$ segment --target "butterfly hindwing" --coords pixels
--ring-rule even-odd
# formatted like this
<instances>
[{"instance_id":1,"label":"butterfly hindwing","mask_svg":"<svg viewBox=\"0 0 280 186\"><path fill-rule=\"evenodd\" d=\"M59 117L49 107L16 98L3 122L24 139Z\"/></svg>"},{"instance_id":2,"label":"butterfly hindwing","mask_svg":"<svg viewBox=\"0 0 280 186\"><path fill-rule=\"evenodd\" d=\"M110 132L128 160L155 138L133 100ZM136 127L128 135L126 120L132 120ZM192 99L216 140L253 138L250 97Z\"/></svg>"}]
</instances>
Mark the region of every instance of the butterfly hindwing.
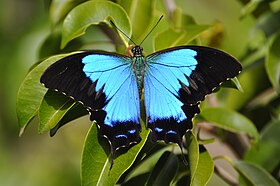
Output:
<instances>
[{"instance_id":1,"label":"butterfly hindwing","mask_svg":"<svg viewBox=\"0 0 280 186\"><path fill-rule=\"evenodd\" d=\"M152 133L155 140L163 140L166 142L174 142L181 145L183 135L185 134L186 130L192 128L192 119L195 114L200 112L199 111L198 105L200 101L204 100L205 96L213 91L213 89L229 78L232 78L238 74L241 70L241 65L231 56L221 51L207 47L193 46L182 46L160 51L150 55L146 59L147 67L144 79L144 94L147 119L147 127L153 131Z\"/></svg>"},{"instance_id":2,"label":"butterfly hindwing","mask_svg":"<svg viewBox=\"0 0 280 186\"><path fill-rule=\"evenodd\" d=\"M64 93L75 100L83 103L89 110L91 114L91 120L96 120L101 134L108 138L110 142L113 154L116 149L122 146L126 147L133 143L138 143L141 139L139 135L141 128L139 120L140 117L139 98L135 75L133 73L131 67L130 58L118 54L102 52L82 52L84 53L75 54L62 59L50 66L44 73L41 78L41 82L48 88L54 89Z\"/></svg>"}]
</instances>

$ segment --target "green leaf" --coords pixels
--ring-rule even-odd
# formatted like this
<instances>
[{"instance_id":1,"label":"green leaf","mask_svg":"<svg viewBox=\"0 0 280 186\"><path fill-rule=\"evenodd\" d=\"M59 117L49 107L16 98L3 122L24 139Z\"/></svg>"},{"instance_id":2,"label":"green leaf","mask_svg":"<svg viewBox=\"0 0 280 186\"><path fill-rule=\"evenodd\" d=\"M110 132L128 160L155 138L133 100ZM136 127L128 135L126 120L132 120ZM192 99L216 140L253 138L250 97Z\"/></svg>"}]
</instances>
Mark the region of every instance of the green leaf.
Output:
<instances>
[{"instance_id":1,"label":"green leaf","mask_svg":"<svg viewBox=\"0 0 280 186\"><path fill-rule=\"evenodd\" d=\"M88 114L88 112L82 104L78 103L77 103L69 109L65 114L62 119L58 122L56 126L50 130L50 136L54 136L59 128L71 121Z\"/></svg>"},{"instance_id":2,"label":"green leaf","mask_svg":"<svg viewBox=\"0 0 280 186\"><path fill-rule=\"evenodd\" d=\"M196 23L193 17L189 15L184 14L182 9L180 7L176 7L176 8L173 12L173 13L172 17L171 17L174 29L179 30L177 29L181 30L185 28L186 32L187 31L186 27L188 27L190 25L195 25Z\"/></svg>"},{"instance_id":3,"label":"green leaf","mask_svg":"<svg viewBox=\"0 0 280 186\"><path fill-rule=\"evenodd\" d=\"M169 186L172 181L174 178L178 169L178 159L173 153L166 151L161 157L155 166L150 176L146 185L149 186L156 185L160 185L162 186L167 185Z\"/></svg>"},{"instance_id":4,"label":"green leaf","mask_svg":"<svg viewBox=\"0 0 280 186\"><path fill-rule=\"evenodd\" d=\"M131 35L130 21L124 9L119 5L109 1L102 1L89 1L79 5L72 10L66 17L63 23L62 32L62 39L61 48L65 47L68 42L84 34L86 30L89 26L98 24L102 22L107 22L112 19L119 29L121 30L129 36ZM120 33L120 37L125 44L128 39L121 34Z\"/></svg>"},{"instance_id":5,"label":"green leaf","mask_svg":"<svg viewBox=\"0 0 280 186\"><path fill-rule=\"evenodd\" d=\"M60 93L53 91L49 90L45 95L40 107L39 112L39 117L40 121L39 128L39 133L43 133L55 127L57 124L63 117L75 104L74 100Z\"/></svg>"},{"instance_id":6,"label":"green leaf","mask_svg":"<svg viewBox=\"0 0 280 186\"><path fill-rule=\"evenodd\" d=\"M272 34L277 34L280 30L280 26L279 22L280 16L280 12L279 10L276 12L268 12L267 14L263 14L257 21L257 28L263 30L266 36L268 37L274 35Z\"/></svg>"},{"instance_id":7,"label":"green leaf","mask_svg":"<svg viewBox=\"0 0 280 186\"><path fill-rule=\"evenodd\" d=\"M235 160L237 161L233 161L232 163L234 167L238 172L245 180L253 185L260 186L264 185L265 186L279 186L279 184L276 179L272 176L264 169L256 164L250 163L245 161L241 161Z\"/></svg>"},{"instance_id":8,"label":"green leaf","mask_svg":"<svg viewBox=\"0 0 280 186\"><path fill-rule=\"evenodd\" d=\"M193 186L202 186L207 185L214 171L214 163L210 155L207 150L203 145L199 145L199 159L198 163L197 168L194 175L190 185Z\"/></svg>"},{"instance_id":9,"label":"green leaf","mask_svg":"<svg viewBox=\"0 0 280 186\"><path fill-rule=\"evenodd\" d=\"M67 14L70 10L82 2L87 1L85 0L74 0L76 1L70 0L52 0L50 5L49 12L50 18L52 25L55 25L59 23Z\"/></svg>"},{"instance_id":10,"label":"green leaf","mask_svg":"<svg viewBox=\"0 0 280 186\"><path fill-rule=\"evenodd\" d=\"M66 56L65 54L63 55L59 55L51 57L34 67L32 69L27 75L24 80L19 89L17 97L17 111L18 121L21 129L20 131L20 135L23 133L25 128L30 121L37 113L43 99L44 95L47 91L47 90L40 82L40 78L42 74L48 66L60 59Z\"/></svg>"},{"instance_id":11,"label":"green leaf","mask_svg":"<svg viewBox=\"0 0 280 186\"><path fill-rule=\"evenodd\" d=\"M279 165L280 161L279 156L280 158L280 148L279 144L280 138L280 121L275 121L265 126L267 127L266 128L262 130L259 142L253 145L246 153L244 157L244 160L255 163L261 166L267 170L267 171L271 172Z\"/></svg>"},{"instance_id":12,"label":"green leaf","mask_svg":"<svg viewBox=\"0 0 280 186\"><path fill-rule=\"evenodd\" d=\"M269 78L275 90L279 92L277 93L280 93L280 54L279 50L280 42L280 34L279 32L272 40L271 46L270 44L266 57L265 66Z\"/></svg>"},{"instance_id":13,"label":"green leaf","mask_svg":"<svg viewBox=\"0 0 280 186\"><path fill-rule=\"evenodd\" d=\"M184 34L180 31L176 31L170 28L159 34L155 37L155 40L154 45L156 51L157 51L171 47L174 47L180 38Z\"/></svg>"},{"instance_id":14,"label":"green leaf","mask_svg":"<svg viewBox=\"0 0 280 186\"><path fill-rule=\"evenodd\" d=\"M136 177L145 173L149 173L154 167L157 162L157 160L161 157L164 152L168 151L172 151L174 147L171 145L169 145L159 150L154 153L149 157L141 160L133 170L126 176L126 180L128 180L128 182L135 177Z\"/></svg>"},{"instance_id":15,"label":"green leaf","mask_svg":"<svg viewBox=\"0 0 280 186\"><path fill-rule=\"evenodd\" d=\"M188 160L190 169L191 179L190 179L192 184L193 183L194 177L198 166L199 160L199 146L196 137L193 133L192 131L187 131L186 135L187 144L188 156Z\"/></svg>"},{"instance_id":16,"label":"green leaf","mask_svg":"<svg viewBox=\"0 0 280 186\"><path fill-rule=\"evenodd\" d=\"M182 14L182 12L180 8L178 8L174 11L173 16L172 22L174 27L170 28L169 28L157 35L154 44L156 51L172 47L183 45L185 45L189 43L199 36L202 32L208 29L210 27L207 25L200 25L196 24L194 20L191 16L184 14Z\"/></svg>"},{"instance_id":17,"label":"green leaf","mask_svg":"<svg viewBox=\"0 0 280 186\"><path fill-rule=\"evenodd\" d=\"M258 6L263 0L251 0L250 2L246 4L242 10L241 14L242 14L241 16L243 17L248 15L252 13Z\"/></svg>"},{"instance_id":18,"label":"green leaf","mask_svg":"<svg viewBox=\"0 0 280 186\"><path fill-rule=\"evenodd\" d=\"M253 99L263 91L270 87L269 82L267 78L267 73L266 73L264 68L263 59L259 58L253 60L254 62L248 66L248 68L245 67L243 72L238 76L238 78L244 89L244 93L243 93L239 91L230 91L228 94L224 103L225 107L235 109L233 110L238 110L243 108L244 107ZM262 53L258 49L257 53Z\"/></svg>"},{"instance_id":19,"label":"green leaf","mask_svg":"<svg viewBox=\"0 0 280 186\"><path fill-rule=\"evenodd\" d=\"M118 3L119 4L125 9L130 19L132 26L133 34L132 38L136 43L141 42L141 41L146 35L149 30L150 32L150 25L152 18L153 20L153 15L155 3L157 1L153 0L137 0L133 1L129 0L119 0Z\"/></svg>"},{"instance_id":20,"label":"green leaf","mask_svg":"<svg viewBox=\"0 0 280 186\"><path fill-rule=\"evenodd\" d=\"M141 174L134 177L128 180L128 181L121 184L122 186L126 186L139 185L145 185L147 180L148 179L150 174L148 173L143 173L145 174Z\"/></svg>"},{"instance_id":21,"label":"green leaf","mask_svg":"<svg viewBox=\"0 0 280 186\"><path fill-rule=\"evenodd\" d=\"M211 178L207 184L207 186L231 186L227 183L219 176L214 172Z\"/></svg>"},{"instance_id":22,"label":"green leaf","mask_svg":"<svg viewBox=\"0 0 280 186\"><path fill-rule=\"evenodd\" d=\"M156 51L168 48L187 44L197 37L200 34L204 31L209 28L209 26L203 25L190 25L187 30L183 30L177 31L173 29L170 28L159 34L158 35L155 39L155 43L154 43Z\"/></svg>"},{"instance_id":23,"label":"green leaf","mask_svg":"<svg viewBox=\"0 0 280 186\"><path fill-rule=\"evenodd\" d=\"M99 185L115 185L118 180L125 171L132 165L136 158L138 154L144 145L146 141L149 134L149 130L142 129L141 135L142 141L129 149L126 153L120 155L114 160L114 164L111 170L110 169L111 164L110 157L107 155L110 154L108 145L105 144L106 139L104 138L100 139L100 143L98 136L97 127L93 124L88 134L86 139L82 157L81 174L82 186ZM103 144L103 147L99 144Z\"/></svg>"},{"instance_id":24,"label":"green leaf","mask_svg":"<svg viewBox=\"0 0 280 186\"><path fill-rule=\"evenodd\" d=\"M259 139L259 134L256 128L252 122L247 118L245 116L238 113L232 110L231 110L224 108L205 108L207 109L203 109L199 116L200 116L205 120L218 127L229 131L247 134L257 140Z\"/></svg>"}]
</instances>

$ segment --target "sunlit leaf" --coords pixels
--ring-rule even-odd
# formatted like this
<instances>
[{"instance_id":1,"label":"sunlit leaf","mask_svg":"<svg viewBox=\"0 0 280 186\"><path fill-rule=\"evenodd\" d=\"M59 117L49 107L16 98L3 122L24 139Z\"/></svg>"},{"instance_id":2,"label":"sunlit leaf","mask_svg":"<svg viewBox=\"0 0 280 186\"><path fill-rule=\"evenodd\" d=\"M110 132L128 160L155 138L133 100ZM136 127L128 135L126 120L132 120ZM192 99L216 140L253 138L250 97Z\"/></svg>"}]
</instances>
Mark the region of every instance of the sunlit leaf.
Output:
<instances>
[{"instance_id":1,"label":"sunlit leaf","mask_svg":"<svg viewBox=\"0 0 280 186\"><path fill-rule=\"evenodd\" d=\"M140 151L144 145L150 131L143 129L141 133L141 137L142 139L140 143L130 148L126 153L122 154L115 159L112 169L110 171L111 164L110 149L107 143L105 137L99 140L98 136L97 127L93 124L87 136L85 144L83 151L82 159L81 172L82 186L109 185L115 185L118 180L123 173L132 165L135 160L137 155Z\"/></svg>"},{"instance_id":2,"label":"sunlit leaf","mask_svg":"<svg viewBox=\"0 0 280 186\"><path fill-rule=\"evenodd\" d=\"M97 0L99 1L89 1L79 5L72 10L66 17L63 23L62 32L62 40L61 47L63 48L70 41L84 34L86 30L89 26L98 24L102 22L106 22L110 25L108 21L112 19L119 29L120 29L129 36L131 35L130 21L124 9L119 5L109 1L103 1ZM126 44L128 39L120 34L120 37Z\"/></svg>"},{"instance_id":3,"label":"sunlit leaf","mask_svg":"<svg viewBox=\"0 0 280 186\"><path fill-rule=\"evenodd\" d=\"M224 108L206 108L204 109L203 109L199 116L201 116L203 119L220 128L234 132L243 133L247 134L252 137L256 140L258 140L259 136L259 134L256 128L252 122L247 118L243 115L240 114L235 111Z\"/></svg>"}]
</instances>

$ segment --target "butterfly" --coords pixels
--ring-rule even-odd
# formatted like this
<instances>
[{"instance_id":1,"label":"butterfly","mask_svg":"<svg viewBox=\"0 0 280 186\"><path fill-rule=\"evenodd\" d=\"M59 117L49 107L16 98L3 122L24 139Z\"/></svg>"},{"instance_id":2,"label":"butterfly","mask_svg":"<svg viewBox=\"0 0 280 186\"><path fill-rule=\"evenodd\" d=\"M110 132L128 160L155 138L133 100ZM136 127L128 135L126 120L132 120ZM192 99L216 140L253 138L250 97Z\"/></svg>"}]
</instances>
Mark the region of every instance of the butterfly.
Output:
<instances>
[{"instance_id":1,"label":"butterfly","mask_svg":"<svg viewBox=\"0 0 280 186\"><path fill-rule=\"evenodd\" d=\"M61 92L81 103L86 107L90 114L90 119L96 121L100 134L107 138L111 147L111 153L115 154L116 150L122 147L128 147L134 143L139 143L141 140L140 133L142 129L140 122L140 103L141 97L144 97L144 101L146 120L146 127L150 129L152 137L154 141L162 140L167 143L172 142L182 146L182 138L186 131L192 128L192 118L200 111L198 106L200 102L204 100L206 95L212 93L214 88L220 85L227 80L236 76L241 72L242 67L238 60L226 53L217 49L201 46L180 46L167 49L156 52L144 57L142 47L138 45L131 47L132 56L128 56L104 51L88 51L75 54L66 57L59 60L47 68L40 80L47 88Z\"/></svg>"}]
</instances>

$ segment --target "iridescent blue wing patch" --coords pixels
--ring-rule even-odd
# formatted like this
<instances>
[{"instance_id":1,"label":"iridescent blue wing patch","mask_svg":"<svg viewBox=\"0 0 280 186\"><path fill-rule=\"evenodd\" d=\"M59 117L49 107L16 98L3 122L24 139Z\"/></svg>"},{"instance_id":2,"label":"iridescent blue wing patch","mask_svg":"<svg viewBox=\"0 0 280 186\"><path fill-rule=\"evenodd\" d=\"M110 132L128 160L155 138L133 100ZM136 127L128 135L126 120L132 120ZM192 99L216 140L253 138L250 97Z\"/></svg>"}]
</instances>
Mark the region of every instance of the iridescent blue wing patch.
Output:
<instances>
[{"instance_id":1,"label":"iridescent blue wing patch","mask_svg":"<svg viewBox=\"0 0 280 186\"><path fill-rule=\"evenodd\" d=\"M44 73L41 78L41 82L48 88L54 89L64 93L68 96L72 97L75 101L81 102L91 112L91 120L96 120L101 134L105 136L110 142L113 155L118 147L127 147L132 143L138 143L141 139L139 135L141 128L139 120L140 116L140 105L138 91L135 76L131 68L130 58L121 55L103 52L82 52L84 53L75 54L60 60L49 67Z\"/></svg>"},{"instance_id":2,"label":"iridescent blue wing patch","mask_svg":"<svg viewBox=\"0 0 280 186\"><path fill-rule=\"evenodd\" d=\"M193 46L181 46L157 52L146 57L147 66L144 78L144 94L147 119L147 127L151 129L154 140L163 140L166 142L174 142L181 145L182 141L182 136L185 134L186 130L192 128L192 119L195 114L199 112L198 103L204 99L207 94L211 93L213 89L229 78L235 77L241 70L241 66L238 61L231 56L221 51L207 47Z\"/></svg>"}]
</instances>

